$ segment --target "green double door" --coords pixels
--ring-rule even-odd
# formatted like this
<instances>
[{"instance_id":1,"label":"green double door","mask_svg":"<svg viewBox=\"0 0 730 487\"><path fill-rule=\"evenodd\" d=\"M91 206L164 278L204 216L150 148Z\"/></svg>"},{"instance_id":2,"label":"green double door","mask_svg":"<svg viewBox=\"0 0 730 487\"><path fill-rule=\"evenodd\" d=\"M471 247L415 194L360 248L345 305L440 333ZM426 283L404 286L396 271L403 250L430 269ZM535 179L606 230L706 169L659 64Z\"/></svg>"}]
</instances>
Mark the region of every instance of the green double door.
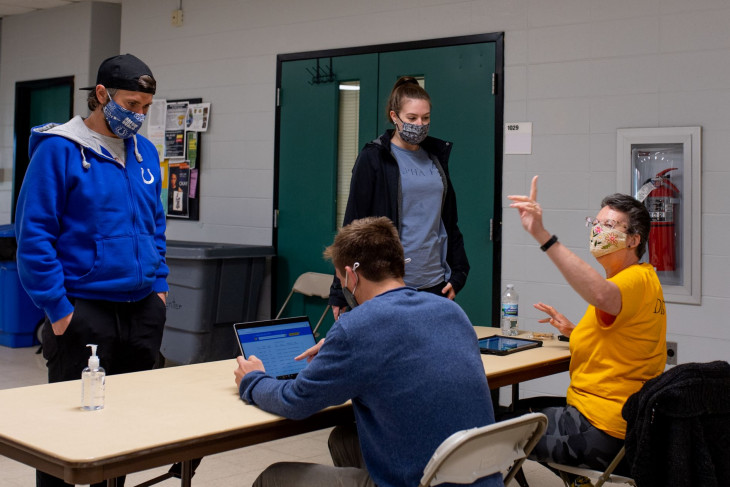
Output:
<instances>
[{"instance_id":1,"label":"green double door","mask_svg":"<svg viewBox=\"0 0 730 487\"><path fill-rule=\"evenodd\" d=\"M323 58L283 61L280 66L278 166L275 200L277 257L275 299L277 309L284 302L296 277L307 271L333 273L332 264L323 260L322 252L332 241L338 229L338 178L342 187L349 188L350 169L338 168L338 150L343 142L343 129L356 134L356 148L360 149L391 126L385 116L385 106L394 82L402 75L413 75L421 80L432 99L431 135L454 143L449 168L457 199L459 221L471 267L466 286L456 297L475 325L491 325L493 262L494 249L490 234L490 224L494 217L496 96L492 92L492 82L495 71L495 42ZM282 316L307 314L315 324L324 309L323 300L295 295ZM355 116L342 120L343 85L359 86L359 99ZM333 320L330 313L322 325L323 332L330 328ZM340 207L346 202L346 194L339 193ZM357 154L356 150L351 153L352 164Z\"/></svg>"}]
</instances>

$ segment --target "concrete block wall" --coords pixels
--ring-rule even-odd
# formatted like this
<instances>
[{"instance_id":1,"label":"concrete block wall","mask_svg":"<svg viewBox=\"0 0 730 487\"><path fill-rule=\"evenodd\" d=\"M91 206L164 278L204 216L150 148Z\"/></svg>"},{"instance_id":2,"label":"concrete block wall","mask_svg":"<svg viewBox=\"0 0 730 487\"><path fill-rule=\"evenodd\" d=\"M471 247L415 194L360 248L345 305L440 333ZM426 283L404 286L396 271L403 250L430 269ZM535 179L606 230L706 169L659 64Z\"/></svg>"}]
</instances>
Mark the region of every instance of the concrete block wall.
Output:
<instances>
[{"instance_id":1,"label":"concrete block wall","mask_svg":"<svg viewBox=\"0 0 730 487\"><path fill-rule=\"evenodd\" d=\"M43 10L30 14L14 16L3 19L0 40L0 222L8 224L11 220L14 149L15 88L17 82L75 75L76 88L92 85L95 80L98 66L103 59L118 53L121 6L117 4L80 2L62 8ZM74 101L74 113L87 115L86 93L76 90Z\"/></svg>"},{"instance_id":2,"label":"concrete block wall","mask_svg":"<svg viewBox=\"0 0 730 487\"><path fill-rule=\"evenodd\" d=\"M276 54L505 31L505 121L533 121L533 153L528 156L504 156L503 195L527 192L533 174L540 174L540 199L548 228L590 263L583 217L596 214L603 195L616 191L616 129L631 127L702 126L702 302L700 306L668 304L669 339L679 343L679 362L728 358L730 333L724 311L730 304L730 252L726 243L730 226L730 170L726 160L730 145L730 4L723 0L417 0L390 1L292 0L185 0L183 27L171 27L171 13L180 3L176 0L123 0L120 51L139 54L152 68L158 81L159 98L201 97L212 104L211 128L202 138L201 217L200 222L171 221L167 232L170 239L270 245L273 201ZM539 301L550 303L577 322L586 307L527 235L504 198L502 279L516 285L521 297L521 315L527 328L538 329L538 314L530 305ZM10 87L23 60L11 59L9 46L26 39L28 53L45 49L48 39L31 31L58 32L58 25L45 25L42 12L4 19L0 63L1 167L7 167L12 115L5 110L13 102ZM565 375L524 385L526 393L563 393L568 382ZM0 222L8 215L5 192L0 193ZM46 77L62 75L58 66L48 66Z\"/></svg>"}]
</instances>

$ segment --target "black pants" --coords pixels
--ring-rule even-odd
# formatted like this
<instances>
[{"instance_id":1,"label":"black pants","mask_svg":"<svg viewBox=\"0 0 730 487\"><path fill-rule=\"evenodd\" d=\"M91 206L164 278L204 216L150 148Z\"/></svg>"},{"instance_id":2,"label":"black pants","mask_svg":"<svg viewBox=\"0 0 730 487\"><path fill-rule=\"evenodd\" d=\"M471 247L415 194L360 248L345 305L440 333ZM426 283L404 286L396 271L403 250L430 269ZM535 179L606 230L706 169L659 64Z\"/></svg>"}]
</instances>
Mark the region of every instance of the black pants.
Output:
<instances>
[{"instance_id":1,"label":"black pants","mask_svg":"<svg viewBox=\"0 0 730 487\"><path fill-rule=\"evenodd\" d=\"M87 366L91 351L86 344L97 344L100 364L109 375L153 369L158 358L166 316L165 305L155 292L136 302L115 302L78 299L72 300L74 307L72 319L65 333L59 336L55 335L47 317L42 332L44 358L47 360L49 383L80 379L82 370ZM70 486L62 480L37 470L37 487L53 487ZM103 486L105 482L94 484L94 487ZM124 479L120 478L119 485L124 486Z\"/></svg>"},{"instance_id":2,"label":"black pants","mask_svg":"<svg viewBox=\"0 0 730 487\"><path fill-rule=\"evenodd\" d=\"M443 288L447 285L447 282L443 282L439 284L427 288L417 289L422 292L426 292L437 295L443 297L447 297L447 295L441 292Z\"/></svg>"}]
</instances>

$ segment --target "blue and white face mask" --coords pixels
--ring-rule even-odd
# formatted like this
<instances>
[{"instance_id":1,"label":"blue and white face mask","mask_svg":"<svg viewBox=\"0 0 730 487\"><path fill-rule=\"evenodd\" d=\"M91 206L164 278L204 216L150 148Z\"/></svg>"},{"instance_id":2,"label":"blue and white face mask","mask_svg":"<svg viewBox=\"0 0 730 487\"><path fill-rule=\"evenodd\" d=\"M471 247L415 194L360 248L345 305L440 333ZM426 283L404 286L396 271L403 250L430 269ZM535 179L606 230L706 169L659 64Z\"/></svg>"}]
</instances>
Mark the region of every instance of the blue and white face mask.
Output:
<instances>
[{"instance_id":1,"label":"blue and white face mask","mask_svg":"<svg viewBox=\"0 0 730 487\"><path fill-rule=\"evenodd\" d=\"M116 103L107 92L110 101L103 107L103 112L110 127L112 132L118 137L122 139L126 139L131 137L136 134L143 123L145 119L145 115L128 110Z\"/></svg>"}]
</instances>

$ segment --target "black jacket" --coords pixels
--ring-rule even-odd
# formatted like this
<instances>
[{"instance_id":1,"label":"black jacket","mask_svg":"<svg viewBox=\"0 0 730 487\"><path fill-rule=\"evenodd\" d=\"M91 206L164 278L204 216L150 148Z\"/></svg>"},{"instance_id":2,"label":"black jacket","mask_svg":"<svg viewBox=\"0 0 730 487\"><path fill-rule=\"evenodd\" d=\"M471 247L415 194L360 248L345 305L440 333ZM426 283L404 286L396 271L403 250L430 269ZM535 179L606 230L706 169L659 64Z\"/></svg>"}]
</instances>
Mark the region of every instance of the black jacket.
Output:
<instances>
[{"instance_id":1,"label":"black jacket","mask_svg":"<svg viewBox=\"0 0 730 487\"><path fill-rule=\"evenodd\" d=\"M688 363L677 366L646 382L640 391L629 397L622 410L622 415L627 422L626 447L626 460L631 470L631 475L640 487L664 486L679 487L715 487L730 485L730 364L720 361L707 363Z\"/></svg>"},{"instance_id":2,"label":"black jacket","mask_svg":"<svg viewBox=\"0 0 730 487\"><path fill-rule=\"evenodd\" d=\"M391 151L391 138L394 130L388 130L378 138L366 144L360 153L354 165L350 186L350 193L343 222L343 226L357 219L373 216L386 216L392 220L400 232L402 198L400 176L397 162ZM457 293L464 287L470 268L464 247L463 237L458 227L456 199L454 191L449 175L448 162L452 144L432 137L427 137L420 145L429 155L439 170L446 188L442 204L441 216L448 238L446 261L451 269L450 282ZM339 280L335 277L330 293L329 304L342 307L346 305Z\"/></svg>"}]
</instances>

